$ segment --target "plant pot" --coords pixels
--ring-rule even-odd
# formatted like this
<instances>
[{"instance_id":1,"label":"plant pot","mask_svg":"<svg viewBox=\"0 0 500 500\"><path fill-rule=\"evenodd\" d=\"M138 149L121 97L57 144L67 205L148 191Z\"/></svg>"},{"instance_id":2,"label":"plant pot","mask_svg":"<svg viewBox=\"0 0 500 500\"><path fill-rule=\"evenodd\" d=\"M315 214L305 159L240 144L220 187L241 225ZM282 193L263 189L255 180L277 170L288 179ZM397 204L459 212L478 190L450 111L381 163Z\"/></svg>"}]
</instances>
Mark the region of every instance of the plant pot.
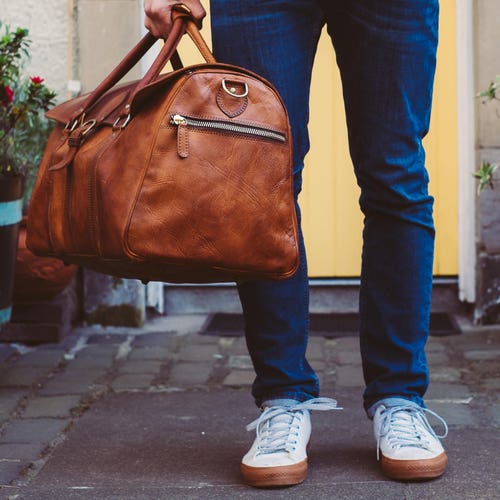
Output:
<instances>
[{"instance_id":1,"label":"plant pot","mask_svg":"<svg viewBox=\"0 0 500 500\"><path fill-rule=\"evenodd\" d=\"M65 265L61 260L53 258L37 256L28 249L26 245L26 225L27 217L24 217L20 225L14 289L14 303L19 304L44 300L49 300L59 293L66 289L71 282L77 270L77 266L71 265Z\"/></svg>"},{"instance_id":2,"label":"plant pot","mask_svg":"<svg viewBox=\"0 0 500 500\"><path fill-rule=\"evenodd\" d=\"M22 217L23 189L23 176L17 175L6 175L0 174L0 329L9 322L11 317L13 292L14 284L19 225Z\"/></svg>"}]
</instances>

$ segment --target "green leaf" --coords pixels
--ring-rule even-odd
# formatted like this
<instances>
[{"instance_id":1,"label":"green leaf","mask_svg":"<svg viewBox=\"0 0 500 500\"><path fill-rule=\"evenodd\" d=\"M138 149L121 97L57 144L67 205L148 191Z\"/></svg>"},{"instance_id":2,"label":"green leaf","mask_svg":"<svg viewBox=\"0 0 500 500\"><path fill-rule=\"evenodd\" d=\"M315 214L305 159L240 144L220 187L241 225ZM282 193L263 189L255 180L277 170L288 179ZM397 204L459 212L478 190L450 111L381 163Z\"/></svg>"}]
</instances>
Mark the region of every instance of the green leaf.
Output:
<instances>
[{"instance_id":1,"label":"green leaf","mask_svg":"<svg viewBox=\"0 0 500 500\"><path fill-rule=\"evenodd\" d=\"M497 92L500 88L500 76L497 76L496 81L491 81L486 89L481 92L477 93L477 97L481 97L486 98L486 102L492 100L497 99Z\"/></svg>"},{"instance_id":2,"label":"green leaf","mask_svg":"<svg viewBox=\"0 0 500 500\"><path fill-rule=\"evenodd\" d=\"M477 191L479 195L483 190L487 188L494 189L493 175L495 171L498 167L498 165L493 163L483 161L479 169L474 173L474 177L478 179L478 187Z\"/></svg>"}]
</instances>

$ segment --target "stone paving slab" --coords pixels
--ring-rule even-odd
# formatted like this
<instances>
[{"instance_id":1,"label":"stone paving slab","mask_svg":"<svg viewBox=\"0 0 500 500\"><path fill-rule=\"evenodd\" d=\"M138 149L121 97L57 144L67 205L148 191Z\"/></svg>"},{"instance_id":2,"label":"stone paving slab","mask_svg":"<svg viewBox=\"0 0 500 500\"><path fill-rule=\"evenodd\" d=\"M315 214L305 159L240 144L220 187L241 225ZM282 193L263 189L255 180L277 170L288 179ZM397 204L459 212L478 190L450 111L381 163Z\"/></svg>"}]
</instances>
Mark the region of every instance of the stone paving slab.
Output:
<instances>
[{"instance_id":1,"label":"stone paving slab","mask_svg":"<svg viewBox=\"0 0 500 500\"><path fill-rule=\"evenodd\" d=\"M137 360L132 361L128 361L122 364L118 369L120 373L125 374L155 374L159 372L163 364L163 360Z\"/></svg>"},{"instance_id":2,"label":"stone paving slab","mask_svg":"<svg viewBox=\"0 0 500 500\"><path fill-rule=\"evenodd\" d=\"M488 408L488 413L496 427L500 427L500 403L495 403Z\"/></svg>"},{"instance_id":3,"label":"stone paving slab","mask_svg":"<svg viewBox=\"0 0 500 500\"><path fill-rule=\"evenodd\" d=\"M0 388L7 387L30 387L37 383L48 371L46 367L33 367L19 366L15 365L0 374Z\"/></svg>"},{"instance_id":4,"label":"stone paving slab","mask_svg":"<svg viewBox=\"0 0 500 500\"><path fill-rule=\"evenodd\" d=\"M0 391L0 422L5 419L7 419L10 414L17 406L19 402L26 394L26 393L18 389L8 389L2 388Z\"/></svg>"},{"instance_id":5,"label":"stone paving slab","mask_svg":"<svg viewBox=\"0 0 500 500\"><path fill-rule=\"evenodd\" d=\"M8 484L17 478L27 466L26 462L19 460L14 461L0 461L0 485ZM4 493L1 491L0 489L0 493Z\"/></svg>"},{"instance_id":6,"label":"stone paving slab","mask_svg":"<svg viewBox=\"0 0 500 500\"><path fill-rule=\"evenodd\" d=\"M81 371L77 373L63 373L47 381L39 391L38 394L46 396L71 395L85 394L90 391L95 381L102 374L86 373Z\"/></svg>"},{"instance_id":7,"label":"stone paving slab","mask_svg":"<svg viewBox=\"0 0 500 500\"><path fill-rule=\"evenodd\" d=\"M341 365L352 364L361 366L361 356L359 350L355 351L336 351L334 357L336 362Z\"/></svg>"},{"instance_id":8,"label":"stone paving slab","mask_svg":"<svg viewBox=\"0 0 500 500\"><path fill-rule=\"evenodd\" d=\"M255 379L255 372L252 370L236 370L229 373L225 378L223 382L224 386L232 387L245 386L251 386Z\"/></svg>"},{"instance_id":9,"label":"stone paving slab","mask_svg":"<svg viewBox=\"0 0 500 500\"><path fill-rule=\"evenodd\" d=\"M180 362L174 366L170 374L168 382L170 385L191 386L202 385L207 383L213 366L204 363Z\"/></svg>"},{"instance_id":10,"label":"stone paving slab","mask_svg":"<svg viewBox=\"0 0 500 500\"><path fill-rule=\"evenodd\" d=\"M460 369L447 366L434 366L430 372L430 379L431 383L441 382L448 383L459 383L462 377L462 373Z\"/></svg>"},{"instance_id":11,"label":"stone paving slab","mask_svg":"<svg viewBox=\"0 0 500 500\"><path fill-rule=\"evenodd\" d=\"M95 345L87 345L81 350L76 353L76 359L95 360L99 362L103 362L106 360L113 359L116 354L117 350L117 344L113 344Z\"/></svg>"},{"instance_id":12,"label":"stone paving slab","mask_svg":"<svg viewBox=\"0 0 500 500\"><path fill-rule=\"evenodd\" d=\"M60 418L65 418L70 417L72 409L78 407L81 397L74 395L63 395L59 396L39 396L30 400L23 413L23 418L39 418L43 417Z\"/></svg>"},{"instance_id":13,"label":"stone paving slab","mask_svg":"<svg viewBox=\"0 0 500 500\"><path fill-rule=\"evenodd\" d=\"M427 401L428 408L437 413L445 420L450 428L455 427L476 427L480 425L479 419L473 409L468 405L464 404L442 403L438 403L431 401ZM438 432L442 432L442 427L437 423L436 428ZM432 417L429 417L429 421L435 423Z\"/></svg>"},{"instance_id":14,"label":"stone paving slab","mask_svg":"<svg viewBox=\"0 0 500 500\"><path fill-rule=\"evenodd\" d=\"M489 349L473 350L469 351L464 354L465 359L471 361L495 360L500 359L500 349L488 348Z\"/></svg>"},{"instance_id":15,"label":"stone paving slab","mask_svg":"<svg viewBox=\"0 0 500 500\"><path fill-rule=\"evenodd\" d=\"M310 337L308 343L306 354L307 359L310 361L322 360L324 356L324 339L316 337Z\"/></svg>"},{"instance_id":16,"label":"stone paving slab","mask_svg":"<svg viewBox=\"0 0 500 500\"><path fill-rule=\"evenodd\" d=\"M228 337L221 337L218 342L221 349L229 352L234 355L248 355L248 350L246 344L245 339L241 337L232 337L234 338Z\"/></svg>"},{"instance_id":17,"label":"stone paving slab","mask_svg":"<svg viewBox=\"0 0 500 500\"><path fill-rule=\"evenodd\" d=\"M347 387L362 387L365 385L361 366L356 364L357 365L339 366L336 369L336 386L340 388Z\"/></svg>"},{"instance_id":18,"label":"stone paving slab","mask_svg":"<svg viewBox=\"0 0 500 500\"><path fill-rule=\"evenodd\" d=\"M427 401L435 400L440 401L466 401L470 399L472 395L468 387L462 384L453 384L438 382L430 383L426 396Z\"/></svg>"},{"instance_id":19,"label":"stone paving slab","mask_svg":"<svg viewBox=\"0 0 500 500\"><path fill-rule=\"evenodd\" d=\"M9 424L0 438L0 443L13 443L30 444L47 443L57 437L69 424L68 420L49 418L38 418L36 419L29 419L17 420Z\"/></svg>"},{"instance_id":20,"label":"stone paving slab","mask_svg":"<svg viewBox=\"0 0 500 500\"><path fill-rule=\"evenodd\" d=\"M43 350L36 349L21 356L19 360L18 359L15 366L32 367L56 367L63 359L65 351L61 349Z\"/></svg>"},{"instance_id":21,"label":"stone paving slab","mask_svg":"<svg viewBox=\"0 0 500 500\"><path fill-rule=\"evenodd\" d=\"M79 355L78 357L70 362L71 370L81 370L85 371L90 370L96 371L100 369L105 370L113 363L115 355L96 356L88 355Z\"/></svg>"},{"instance_id":22,"label":"stone paving slab","mask_svg":"<svg viewBox=\"0 0 500 500\"><path fill-rule=\"evenodd\" d=\"M154 346L142 347L133 349L129 356L130 360L140 361L145 360L165 360L171 357L172 352L169 348L161 346L156 346L152 345Z\"/></svg>"},{"instance_id":23,"label":"stone paving slab","mask_svg":"<svg viewBox=\"0 0 500 500\"><path fill-rule=\"evenodd\" d=\"M114 379L111 385L112 389L117 392L135 390L145 389L149 388L155 376L154 374L124 374L126 375L121 375Z\"/></svg>"},{"instance_id":24,"label":"stone paving slab","mask_svg":"<svg viewBox=\"0 0 500 500\"><path fill-rule=\"evenodd\" d=\"M0 444L0 460L24 460L28 459L35 460L40 456L45 447L42 443L8 443L6 444Z\"/></svg>"},{"instance_id":25,"label":"stone paving slab","mask_svg":"<svg viewBox=\"0 0 500 500\"><path fill-rule=\"evenodd\" d=\"M249 355L232 355L229 357L228 364L229 368L233 369L248 370L253 370L253 367L251 359Z\"/></svg>"},{"instance_id":26,"label":"stone paving slab","mask_svg":"<svg viewBox=\"0 0 500 500\"><path fill-rule=\"evenodd\" d=\"M187 345L181 348L178 354L178 361L199 362L206 362L214 359L214 355L219 354L219 348L217 344L201 344L196 343L195 345Z\"/></svg>"}]
</instances>

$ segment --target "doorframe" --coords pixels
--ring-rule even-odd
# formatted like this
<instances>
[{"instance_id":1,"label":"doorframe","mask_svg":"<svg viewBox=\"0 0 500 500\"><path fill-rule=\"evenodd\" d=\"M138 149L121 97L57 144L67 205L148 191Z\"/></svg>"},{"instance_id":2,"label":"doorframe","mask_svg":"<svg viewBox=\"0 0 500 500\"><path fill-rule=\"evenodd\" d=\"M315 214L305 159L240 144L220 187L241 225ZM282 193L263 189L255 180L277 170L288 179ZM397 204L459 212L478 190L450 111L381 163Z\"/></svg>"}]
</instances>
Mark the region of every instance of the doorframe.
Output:
<instances>
[{"instance_id":1,"label":"doorframe","mask_svg":"<svg viewBox=\"0 0 500 500\"><path fill-rule=\"evenodd\" d=\"M474 71L474 3L469 0L456 0L456 47L457 69L457 118L458 176L458 256L459 300L471 303L475 302L476 280L476 201L475 184L472 180L476 162L475 139L475 111L474 98L475 94Z\"/></svg>"}]
</instances>

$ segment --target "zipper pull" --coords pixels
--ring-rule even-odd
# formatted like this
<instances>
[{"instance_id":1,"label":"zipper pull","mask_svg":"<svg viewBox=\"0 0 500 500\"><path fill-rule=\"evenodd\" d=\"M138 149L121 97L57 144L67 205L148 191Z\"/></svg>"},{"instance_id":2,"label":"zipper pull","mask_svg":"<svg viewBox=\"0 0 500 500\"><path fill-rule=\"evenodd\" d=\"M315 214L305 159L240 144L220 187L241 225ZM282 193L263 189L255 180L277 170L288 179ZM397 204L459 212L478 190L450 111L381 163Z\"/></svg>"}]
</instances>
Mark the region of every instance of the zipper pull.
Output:
<instances>
[{"instance_id":1,"label":"zipper pull","mask_svg":"<svg viewBox=\"0 0 500 500\"><path fill-rule=\"evenodd\" d=\"M186 118L180 115L176 114L171 117L171 123L177 126L177 147L178 155L182 158L187 158L189 155L188 125Z\"/></svg>"}]
</instances>

